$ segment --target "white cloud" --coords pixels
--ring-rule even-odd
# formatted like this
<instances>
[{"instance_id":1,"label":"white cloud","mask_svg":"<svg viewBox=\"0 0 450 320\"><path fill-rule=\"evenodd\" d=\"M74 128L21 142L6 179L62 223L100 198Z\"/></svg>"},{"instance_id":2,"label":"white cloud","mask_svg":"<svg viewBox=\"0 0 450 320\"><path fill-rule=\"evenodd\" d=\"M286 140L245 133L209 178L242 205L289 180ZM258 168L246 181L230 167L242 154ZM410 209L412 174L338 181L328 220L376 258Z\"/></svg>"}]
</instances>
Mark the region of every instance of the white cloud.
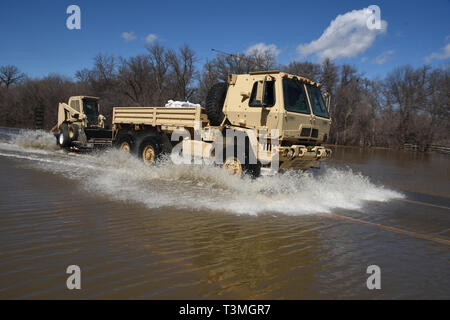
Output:
<instances>
[{"instance_id":1,"label":"white cloud","mask_svg":"<svg viewBox=\"0 0 450 320\"><path fill-rule=\"evenodd\" d=\"M434 52L425 58L426 62L430 62L435 59L440 60L442 60L450 58L450 43L448 44L438 52Z\"/></svg>"},{"instance_id":2,"label":"white cloud","mask_svg":"<svg viewBox=\"0 0 450 320\"><path fill-rule=\"evenodd\" d=\"M267 52L269 52L273 54L274 56L278 56L278 55L281 51L278 49L276 45L272 44L266 44L261 42L251 46L246 50L246 54L250 54L248 55L255 54L263 54Z\"/></svg>"},{"instance_id":3,"label":"white cloud","mask_svg":"<svg viewBox=\"0 0 450 320\"><path fill-rule=\"evenodd\" d=\"M156 34L150 34L145 38L145 42L148 44L150 44L154 42L158 37Z\"/></svg>"},{"instance_id":4,"label":"white cloud","mask_svg":"<svg viewBox=\"0 0 450 320\"><path fill-rule=\"evenodd\" d=\"M382 52L379 56L377 56L374 60L373 58L372 63L376 64L381 65L387 62L395 52L394 50L390 50Z\"/></svg>"},{"instance_id":5,"label":"white cloud","mask_svg":"<svg viewBox=\"0 0 450 320\"><path fill-rule=\"evenodd\" d=\"M323 33L318 39L306 44L301 44L296 48L301 57L305 57L314 54L321 60L328 58L332 59L343 58L349 58L356 57L358 54L363 53L374 43L376 36L386 32L387 28L387 21L381 20L381 29L368 29L367 22L371 16L371 11L367 8L359 10L354 10L338 16L334 19Z\"/></svg>"},{"instance_id":6,"label":"white cloud","mask_svg":"<svg viewBox=\"0 0 450 320\"><path fill-rule=\"evenodd\" d=\"M122 37L125 41L126 42L132 41L136 39L136 36L134 32L123 32L121 35L121 39Z\"/></svg>"}]
</instances>

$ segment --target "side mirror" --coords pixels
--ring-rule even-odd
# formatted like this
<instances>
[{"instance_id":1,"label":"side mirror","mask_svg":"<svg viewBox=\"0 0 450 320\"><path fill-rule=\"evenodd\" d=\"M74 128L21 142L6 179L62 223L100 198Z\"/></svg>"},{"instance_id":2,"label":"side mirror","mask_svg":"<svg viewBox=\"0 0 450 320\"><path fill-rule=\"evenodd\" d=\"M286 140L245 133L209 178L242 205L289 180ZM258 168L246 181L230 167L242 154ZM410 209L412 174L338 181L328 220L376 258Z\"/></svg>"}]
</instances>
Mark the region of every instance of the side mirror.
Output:
<instances>
[{"instance_id":1,"label":"side mirror","mask_svg":"<svg viewBox=\"0 0 450 320\"><path fill-rule=\"evenodd\" d=\"M240 93L243 98L243 100L245 100L249 98L250 97L250 93L248 92L243 91Z\"/></svg>"}]
</instances>

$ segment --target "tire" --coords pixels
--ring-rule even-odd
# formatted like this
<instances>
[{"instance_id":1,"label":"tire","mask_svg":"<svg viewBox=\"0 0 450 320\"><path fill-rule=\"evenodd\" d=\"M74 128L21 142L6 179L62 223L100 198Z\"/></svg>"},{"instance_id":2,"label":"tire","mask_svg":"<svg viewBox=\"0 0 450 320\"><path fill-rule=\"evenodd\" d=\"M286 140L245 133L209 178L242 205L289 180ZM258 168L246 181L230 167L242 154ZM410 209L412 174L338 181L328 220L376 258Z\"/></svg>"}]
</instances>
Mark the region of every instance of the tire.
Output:
<instances>
[{"instance_id":1,"label":"tire","mask_svg":"<svg viewBox=\"0 0 450 320\"><path fill-rule=\"evenodd\" d=\"M225 148L222 152L222 156L223 162L222 167L226 170L231 174L241 177L244 175L247 175L253 178L259 177L261 173L261 162L254 163L250 163L249 150L248 146L246 146L245 151L244 159L243 159L237 155L237 146Z\"/></svg>"},{"instance_id":2,"label":"tire","mask_svg":"<svg viewBox=\"0 0 450 320\"><path fill-rule=\"evenodd\" d=\"M135 145L134 140L132 135L128 134L121 134L117 140L115 144L116 148L122 151L130 153L134 153L135 149Z\"/></svg>"},{"instance_id":3,"label":"tire","mask_svg":"<svg viewBox=\"0 0 450 320\"><path fill-rule=\"evenodd\" d=\"M60 127L60 132L58 138L58 144L61 148L65 148L69 146L70 144L69 131L68 126L66 123L62 123Z\"/></svg>"},{"instance_id":4,"label":"tire","mask_svg":"<svg viewBox=\"0 0 450 320\"><path fill-rule=\"evenodd\" d=\"M68 128L68 133L70 141L76 141L78 139L79 131L79 126L76 124L70 124Z\"/></svg>"},{"instance_id":5,"label":"tire","mask_svg":"<svg viewBox=\"0 0 450 320\"><path fill-rule=\"evenodd\" d=\"M159 146L155 137L150 137L146 136L148 137L143 137L139 144L138 152L138 156L145 164L150 165L154 164L158 159L161 153L161 150Z\"/></svg>"},{"instance_id":6,"label":"tire","mask_svg":"<svg viewBox=\"0 0 450 320\"><path fill-rule=\"evenodd\" d=\"M223 112L223 107L227 93L228 85L227 83L215 83L209 90L207 95L205 109L211 125L215 126L219 126L222 122L225 116Z\"/></svg>"}]
</instances>

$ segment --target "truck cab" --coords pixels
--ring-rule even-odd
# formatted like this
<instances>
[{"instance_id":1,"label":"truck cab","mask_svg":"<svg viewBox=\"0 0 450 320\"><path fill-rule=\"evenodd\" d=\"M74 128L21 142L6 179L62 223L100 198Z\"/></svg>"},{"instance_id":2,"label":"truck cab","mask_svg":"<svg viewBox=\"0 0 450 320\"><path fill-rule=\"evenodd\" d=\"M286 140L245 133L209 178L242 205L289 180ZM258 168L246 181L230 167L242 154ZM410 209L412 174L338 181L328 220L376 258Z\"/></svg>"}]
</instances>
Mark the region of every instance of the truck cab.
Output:
<instances>
[{"instance_id":1,"label":"truck cab","mask_svg":"<svg viewBox=\"0 0 450 320\"><path fill-rule=\"evenodd\" d=\"M299 143L309 146L319 145L327 140L331 124L329 112L326 100L323 96L320 88L320 84L305 78L276 71L266 71L264 72L253 72L242 75L230 75L228 81L229 86L223 108L224 113L231 124L243 127L268 130L273 129L279 129L280 139L286 143Z\"/></svg>"},{"instance_id":2,"label":"truck cab","mask_svg":"<svg viewBox=\"0 0 450 320\"><path fill-rule=\"evenodd\" d=\"M224 121L232 126L267 132L267 139L264 143L260 141L254 151L258 158L268 163L275 152L279 154L280 169L303 169L311 167L316 163L327 158L331 155L331 150L322 146L328 139L331 123L329 111L330 97L328 93L322 93L321 84L303 77L274 70L270 71L252 72L248 74L229 75L225 98L222 109ZM271 149L275 145L272 141L271 133L274 129L278 132L276 150Z\"/></svg>"}]
</instances>

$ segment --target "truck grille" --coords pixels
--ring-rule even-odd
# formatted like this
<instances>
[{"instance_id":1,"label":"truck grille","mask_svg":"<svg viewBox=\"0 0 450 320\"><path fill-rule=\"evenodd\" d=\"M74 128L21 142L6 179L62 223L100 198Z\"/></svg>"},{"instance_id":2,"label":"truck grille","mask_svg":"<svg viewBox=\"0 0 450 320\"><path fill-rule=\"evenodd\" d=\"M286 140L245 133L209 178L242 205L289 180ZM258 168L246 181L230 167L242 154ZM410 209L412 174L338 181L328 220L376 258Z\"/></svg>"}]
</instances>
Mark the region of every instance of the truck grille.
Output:
<instances>
[{"instance_id":1,"label":"truck grille","mask_svg":"<svg viewBox=\"0 0 450 320\"><path fill-rule=\"evenodd\" d=\"M301 133L300 135L305 137L309 137L311 132L311 128L302 128Z\"/></svg>"}]
</instances>

